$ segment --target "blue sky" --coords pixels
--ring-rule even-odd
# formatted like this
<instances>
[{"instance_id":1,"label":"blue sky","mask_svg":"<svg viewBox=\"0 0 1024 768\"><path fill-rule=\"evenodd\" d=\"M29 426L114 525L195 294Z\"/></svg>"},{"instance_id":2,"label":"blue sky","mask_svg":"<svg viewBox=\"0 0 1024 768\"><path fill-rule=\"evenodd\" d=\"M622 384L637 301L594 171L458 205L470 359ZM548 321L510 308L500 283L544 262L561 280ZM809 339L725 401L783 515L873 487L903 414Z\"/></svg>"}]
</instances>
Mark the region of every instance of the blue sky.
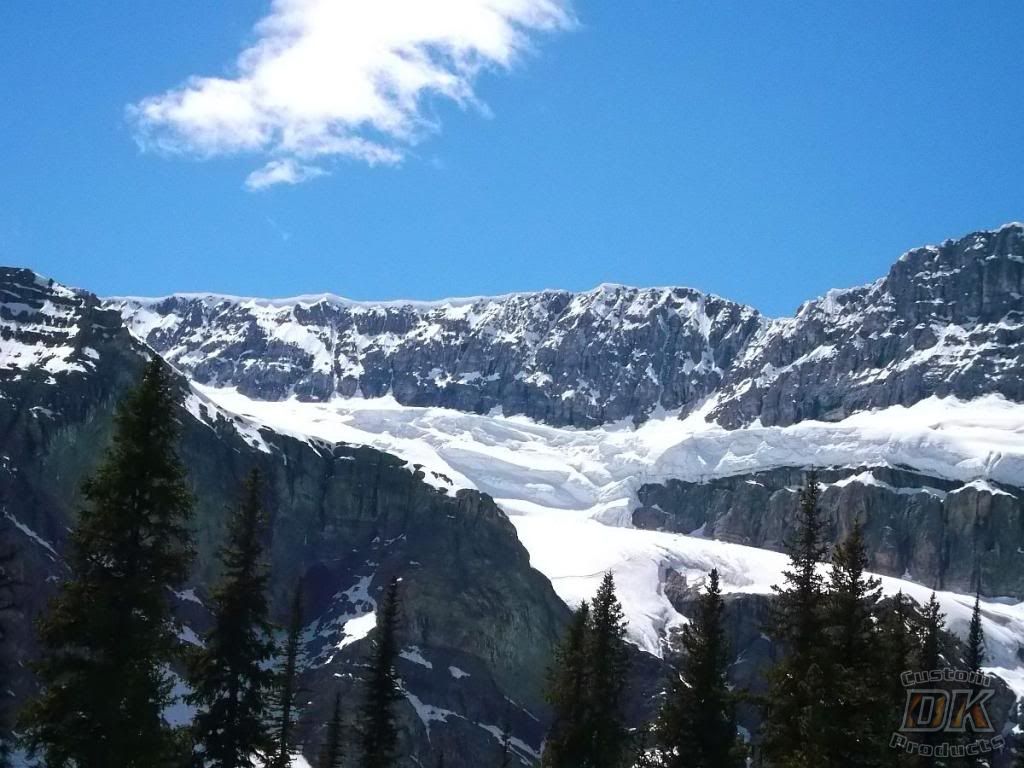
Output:
<instances>
[{"instance_id":1,"label":"blue sky","mask_svg":"<svg viewBox=\"0 0 1024 768\"><path fill-rule=\"evenodd\" d=\"M1021 2L577 2L570 7L555 0L449 0L427 15L369 12L366 4L288 0L291 15L257 0L75 3L42 1L5 4L0 18L0 138L6 154L0 194L0 263L24 265L103 294L154 294L193 290L277 296L328 290L355 298L430 298L555 287L583 290L601 282L692 285L782 314L825 289L873 280L906 248L1024 217L1024 63L1020 43L1024 6ZM310 45L286 67L260 59L247 75L240 52L264 51L281 42ZM366 92L367 73L394 76L384 93ZM428 55L425 59L389 57L388 44ZM271 97L249 87L272 79L279 86Z\"/></svg>"}]
</instances>

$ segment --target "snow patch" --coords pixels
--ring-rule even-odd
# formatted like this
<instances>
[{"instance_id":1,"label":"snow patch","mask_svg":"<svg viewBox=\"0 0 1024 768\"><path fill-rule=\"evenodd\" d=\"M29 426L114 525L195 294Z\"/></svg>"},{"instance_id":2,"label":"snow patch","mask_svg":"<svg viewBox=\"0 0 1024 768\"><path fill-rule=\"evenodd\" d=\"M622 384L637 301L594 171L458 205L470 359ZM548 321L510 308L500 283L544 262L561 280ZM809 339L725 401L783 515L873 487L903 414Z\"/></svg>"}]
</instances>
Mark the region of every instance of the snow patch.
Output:
<instances>
[{"instance_id":1,"label":"snow patch","mask_svg":"<svg viewBox=\"0 0 1024 768\"><path fill-rule=\"evenodd\" d=\"M429 669L433 669L433 664L424 657L420 649L415 646L413 646L402 650L399 654L400 657L406 660Z\"/></svg>"},{"instance_id":2,"label":"snow patch","mask_svg":"<svg viewBox=\"0 0 1024 768\"><path fill-rule=\"evenodd\" d=\"M375 611L371 611L358 617L347 620L343 626L344 637L337 644L336 649L341 650L355 642L363 639L376 627L376 615Z\"/></svg>"}]
</instances>

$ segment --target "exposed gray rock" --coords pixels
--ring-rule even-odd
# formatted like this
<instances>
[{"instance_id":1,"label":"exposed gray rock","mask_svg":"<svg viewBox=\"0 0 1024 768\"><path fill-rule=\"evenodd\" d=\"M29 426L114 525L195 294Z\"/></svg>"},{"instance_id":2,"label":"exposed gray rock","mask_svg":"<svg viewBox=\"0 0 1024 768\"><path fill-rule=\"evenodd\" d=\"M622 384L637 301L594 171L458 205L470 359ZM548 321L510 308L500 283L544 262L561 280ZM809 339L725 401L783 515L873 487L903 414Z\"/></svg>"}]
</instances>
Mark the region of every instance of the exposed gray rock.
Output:
<instances>
[{"instance_id":1,"label":"exposed gray rock","mask_svg":"<svg viewBox=\"0 0 1024 768\"><path fill-rule=\"evenodd\" d=\"M427 479L423 469L371 448L301 440L259 429L203 400L179 377L180 452L196 502L194 522L197 556L187 589L169 597L193 640L210 622L205 603L217 574L217 551L224 538L227 516L250 469L259 468L267 484L271 605L279 624L286 621L293 588L301 584L306 611L304 690L309 694L300 714L299 731L307 758L315 758L335 692L340 689L350 715L362 696L360 685L373 638L355 636L346 622L372 609L391 577L402 578L399 638L404 653L397 664L405 700L398 705L401 768L434 764L441 754L451 768L472 768L498 762L502 727L509 727L516 755L529 765L536 761L549 720L543 689L554 642L560 638L570 612L545 577L533 568L512 524L489 496L469 490L451 491L440 474ZM8 350L25 350L0 372L0 553L14 552L10 567L19 583L16 610L4 613L5 657L14 678L3 680L16 708L36 688L29 663L38 651L33 624L67 573L62 555L81 500L80 487L110 440L115 405L138 377L149 351L125 329L119 313L103 308L95 297L42 279L27 270L0 270L0 328ZM662 661L634 649L627 702L632 724L648 718L665 673Z\"/></svg>"},{"instance_id":2,"label":"exposed gray rock","mask_svg":"<svg viewBox=\"0 0 1024 768\"><path fill-rule=\"evenodd\" d=\"M640 289L606 285L585 293L554 291L432 303L402 302L359 303L328 295L276 301L185 294L159 299L113 299L107 305L121 310L138 336L201 383L232 386L257 399L327 399L333 395L376 397L391 393L402 404L443 406L480 413L496 408L556 425L590 426L625 419L643 421L659 408L688 413L714 395L711 417L730 428L753 423L786 425L806 419L837 420L862 409L916 402L931 395L969 397L992 393L1024 401L1024 225L1015 224L904 253L884 278L869 286L835 291L802 306L795 317L768 321L751 308L685 288Z\"/></svg>"},{"instance_id":3,"label":"exposed gray rock","mask_svg":"<svg viewBox=\"0 0 1024 768\"><path fill-rule=\"evenodd\" d=\"M727 374L711 418L730 428L760 420L763 425L787 425L807 419L835 421L861 410L914 403L932 395L968 398L995 392L1018 402L1024 399L1024 224L1011 224L996 231L975 233L960 239L908 251L893 266L886 277L869 286L830 292L823 298L803 304L795 317L773 321L755 336Z\"/></svg>"},{"instance_id":4,"label":"exposed gray rock","mask_svg":"<svg viewBox=\"0 0 1024 768\"><path fill-rule=\"evenodd\" d=\"M390 577L403 578L400 642L408 652L398 665L406 697L398 709L404 768L432 764L443 749L448 766L468 768L489 764L498 754L500 734L493 731L507 721L525 759L539 750L548 719L542 694L545 667L569 614L545 577L534 569L510 522L488 496L471 491L447 492L424 482L423 473L394 457L369 448L310 443L252 428L198 400L180 379L181 453L196 500L195 530L198 553L189 590L173 598L188 628L201 633L208 616L203 604L216 573L216 552L223 538L227 515L249 470L259 467L268 484L272 605L278 621L286 619L291 589L301 583L307 607L305 687L312 703L303 708L300 729L309 759L315 758L327 704L341 687L347 707L357 706L369 637L343 645L346 620L370 609ZM98 354L81 357L90 364L55 373L45 367L51 356L0 374L0 551L16 553L12 571L20 582L16 611L3 615L14 677L6 683L18 704L35 688L28 663L38 650L32 625L67 572L62 556L80 500L80 485L109 442L114 406L140 372L146 350L122 327L119 314L101 309L94 300L9 272L0 274L0 286L13 338L28 339L61 299L62 315L33 354L61 354L74 363L74 351L87 345ZM424 718L423 705L450 713L438 719Z\"/></svg>"},{"instance_id":5,"label":"exposed gray rock","mask_svg":"<svg viewBox=\"0 0 1024 768\"><path fill-rule=\"evenodd\" d=\"M871 568L879 573L906 578L937 588L971 594L979 587L983 595L1024 597L1024 489L985 482L961 483L885 467L820 469L818 478L822 484L821 508L826 522L826 538L833 543L847 536L858 519L863 523ZM695 483L673 480L641 487L632 521L639 527L690 533L699 530L702 536L780 551L793 533L801 486L807 481L805 468L783 468Z\"/></svg>"},{"instance_id":6,"label":"exposed gray rock","mask_svg":"<svg viewBox=\"0 0 1024 768\"><path fill-rule=\"evenodd\" d=\"M644 420L657 408L677 409L710 395L763 320L753 309L686 288L640 289L609 285L581 294L556 291L434 303L358 303L330 296L271 301L209 296L177 296L156 300L112 300L109 304L121 309L137 334L170 361L202 383L236 386L244 394L269 401L288 397L323 401L335 394L374 397L391 394L402 404L444 406L483 414L495 408L558 425L590 426L623 419Z\"/></svg>"}]
</instances>

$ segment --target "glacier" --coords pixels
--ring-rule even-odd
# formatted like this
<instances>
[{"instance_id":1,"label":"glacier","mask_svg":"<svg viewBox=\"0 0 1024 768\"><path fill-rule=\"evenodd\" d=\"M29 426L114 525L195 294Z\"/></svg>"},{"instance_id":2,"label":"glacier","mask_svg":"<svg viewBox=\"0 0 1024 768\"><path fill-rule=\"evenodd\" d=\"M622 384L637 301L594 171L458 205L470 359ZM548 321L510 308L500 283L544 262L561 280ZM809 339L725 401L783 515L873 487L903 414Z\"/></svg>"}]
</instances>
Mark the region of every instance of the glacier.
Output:
<instances>
[{"instance_id":1,"label":"glacier","mask_svg":"<svg viewBox=\"0 0 1024 768\"><path fill-rule=\"evenodd\" d=\"M780 580L787 558L781 553L689 535L637 529L630 525L638 487L647 482L665 478L699 481L787 466L902 466L964 484L1017 483L1024 474L1024 405L993 394L970 400L930 397L909 407L897 406L858 413L838 422L803 421L797 425L724 429L705 417L715 405L712 400L683 420L667 412L636 427L627 421L592 429L549 426L521 416L481 415L441 408L399 405L393 398L333 398L326 402L260 401L241 394L235 389L192 384L196 397L233 416L237 427L249 436L263 428L313 441L367 445L398 456L434 486L452 491L466 487L490 494L511 519L536 568L548 577L561 598L572 606L594 594L603 572L613 570L626 613L631 641L644 650L660 656L665 633L687 621L671 605L662 588L669 568L698 583L711 568L718 568L725 592L768 593ZM981 600L989 653L989 671L1002 677L1018 695L1024 695L1024 666L1017 655L1024 632L1024 602L998 597ZM965 635L975 597L949 592L936 593L952 632ZM881 576L886 593L902 592L923 604L933 590L908 580ZM876 482L868 473L839 482Z\"/></svg>"}]
</instances>

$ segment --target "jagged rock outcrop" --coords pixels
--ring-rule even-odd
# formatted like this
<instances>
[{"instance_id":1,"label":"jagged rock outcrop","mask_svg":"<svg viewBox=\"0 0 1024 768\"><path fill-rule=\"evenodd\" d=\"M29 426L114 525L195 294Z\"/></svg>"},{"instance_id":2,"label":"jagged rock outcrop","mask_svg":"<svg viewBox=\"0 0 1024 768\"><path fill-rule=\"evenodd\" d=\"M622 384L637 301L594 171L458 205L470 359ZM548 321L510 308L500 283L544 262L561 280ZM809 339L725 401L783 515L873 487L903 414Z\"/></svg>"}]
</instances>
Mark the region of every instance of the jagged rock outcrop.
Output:
<instances>
[{"instance_id":1,"label":"jagged rock outcrop","mask_svg":"<svg viewBox=\"0 0 1024 768\"><path fill-rule=\"evenodd\" d=\"M1010 224L995 231L979 232L935 246L914 249L903 255L884 278L868 286L830 292L823 298L805 303L794 317L774 321L753 338L728 374L710 417L730 429L759 420L762 425L786 425L809 419L835 421L861 410L914 403L932 395L970 398L995 392L1017 402L1024 400L1024 224Z\"/></svg>"},{"instance_id":2,"label":"jagged rock outcrop","mask_svg":"<svg viewBox=\"0 0 1024 768\"><path fill-rule=\"evenodd\" d=\"M399 403L523 415L555 426L592 427L621 420L643 421L665 410L706 413L725 428L692 437L707 442L724 435L750 441L738 462L713 464L746 474L694 483L670 479L704 461L701 451L657 464L676 473L640 488L632 518L636 526L691 533L780 550L791 526L804 470L799 461L762 448L751 424L788 425L807 419L836 420L863 409L913 403L935 394L969 398L993 393L1024 402L1023 225L1009 226L907 253L880 282L806 303L795 317L770 322L749 308L687 289L635 289L609 285L581 294L557 291L448 302L364 304L328 296L275 301L209 296L101 300L21 270L0 268L0 539L18 546L17 570L26 586L11 641L20 662L34 651L30 622L64 573L60 555L76 508L79 484L109 440L112 409L152 349L169 359L186 377L262 399L393 396ZM189 627L201 632L226 510L245 472L258 465L271 484L274 607L282 619L292 585L301 582L309 607L310 704L300 728L312 755L335 686L352 702L368 643L363 634L380 587L391 575L404 578L401 732L406 752L428 765L441 753L454 768L489 764L495 756L499 725L510 723L520 756L529 761L539 747L546 717L541 692L544 664L568 613L546 579L533 569L508 520L486 494L452 490L448 479L372 449L287 437L219 409L181 378L182 451L198 495L195 583L176 602ZM863 520L873 569L945 589L1024 598L1024 484L930 478L890 459L875 465L869 451L864 465L821 469L830 538L835 541ZM765 606L742 595L734 636L747 652L734 672L752 686L760 673L761 636L748 621ZM662 664L637 652L631 712L640 714L665 675ZM626 441L595 443L593 460L577 468L603 480L609 445L631 450ZM988 477L1001 458L995 448L987 459L949 476ZM935 464L911 460L929 447L910 441L906 461L928 473ZM569 497L573 478L537 472L531 483L564 483ZM13 689L22 698L33 684L22 666ZM671 581L664 586L684 602L691 588ZM542 428L547 440L580 433ZM688 454L685 440L666 453Z\"/></svg>"},{"instance_id":3,"label":"jagged rock outcrop","mask_svg":"<svg viewBox=\"0 0 1024 768\"><path fill-rule=\"evenodd\" d=\"M211 296L176 296L155 300L112 300L108 304L122 310L134 331L167 359L201 383L238 387L242 393L260 399L328 399L333 395L375 397L391 394L402 404L444 406L483 414L495 408L558 425L591 426L624 419L642 421L658 408L677 409L708 396L764 320L748 307L685 288L639 289L620 286L603 286L582 294L557 291L430 303L360 303L329 296L272 301Z\"/></svg>"},{"instance_id":4,"label":"jagged rock outcrop","mask_svg":"<svg viewBox=\"0 0 1024 768\"><path fill-rule=\"evenodd\" d=\"M982 481L956 482L889 467L823 468L817 471L822 487L821 504L828 541L836 542L848 535L857 520L862 522L871 568L878 573L907 578L938 589L1024 598L1024 489ZM702 484L675 480L640 487L632 521L639 527L690 533L780 551L793 533L801 486L807 481L805 468L783 468L746 475L712 479Z\"/></svg>"},{"instance_id":5,"label":"jagged rock outcrop","mask_svg":"<svg viewBox=\"0 0 1024 768\"><path fill-rule=\"evenodd\" d=\"M643 421L660 408L688 413L714 396L710 417L730 429L748 424L785 425L808 419L838 420L861 409L911 404L931 395L969 397L996 392L1019 402L1024 395L1024 225L1014 224L904 253L886 277L868 286L836 291L804 304L794 317L768 321L751 308L685 288L640 289L606 285L582 294L559 291L437 302L354 302L327 295L281 300L242 299L212 295L181 295L158 299L113 299L107 305L121 310L138 336L200 383L235 387L256 399L329 399L332 395L378 397L389 393L406 405L438 405L482 414L496 408L556 425L588 427L625 419Z\"/></svg>"}]
</instances>

